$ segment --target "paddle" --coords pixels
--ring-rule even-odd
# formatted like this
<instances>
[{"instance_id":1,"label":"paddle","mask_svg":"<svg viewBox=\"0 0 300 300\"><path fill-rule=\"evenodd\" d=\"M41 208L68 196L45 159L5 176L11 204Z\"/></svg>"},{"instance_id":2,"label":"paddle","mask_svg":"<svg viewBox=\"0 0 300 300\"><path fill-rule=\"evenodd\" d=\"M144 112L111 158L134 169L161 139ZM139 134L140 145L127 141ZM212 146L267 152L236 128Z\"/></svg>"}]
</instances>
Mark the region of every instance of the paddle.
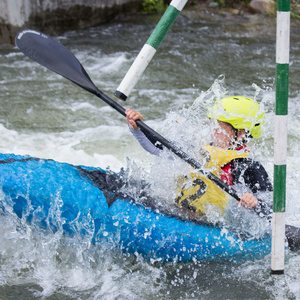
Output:
<instances>
[{"instance_id":1,"label":"paddle","mask_svg":"<svg viewBox=\"0 0 300 300\"><path fill-rule=\"evenodd\" d=\"M38 63L71 81L91 93L95 95L101 99L124 116L126 116L124 108L98 89L94 84L83 67L77 59L68 49L58 42L44 34L33 30L22 30L16 37L16 46L27 56ZM154 139L159 142L179 157L203 174L221 188L238 201L240 201L240 198L234 189L226 184L213 174L204 170L203 166L192 158L171 142L166 139L143 122L138 119L136 122L139 128L140 128ZM286 225L286 233L293 246L298 249L300 248L300 241L299 228L292 226Z\"/></svg>"},{"instance_id":2,"label":"paddle","mask_svg":"<svg viewBox=\"0 0 300 300\"><path fill-rule=\"evenodd\" d=\"M83 88L101 99L124 116L126 116L125 112L125 108L120 105L106 95L96 87L83 67L74 55L64 46L53 39L39 32L32 30L23 30L16 37L16 46L27 56L38 63L62 76ZM234 189L230 187L213 174L204 170L202 165L193 159L171 142L166 139L143 122L138 119L136 122L139 127L154 139L159 142L193 167L198 170L211 180L230 195L237 200L241 200Z\"/></svg>"}]
</instances>

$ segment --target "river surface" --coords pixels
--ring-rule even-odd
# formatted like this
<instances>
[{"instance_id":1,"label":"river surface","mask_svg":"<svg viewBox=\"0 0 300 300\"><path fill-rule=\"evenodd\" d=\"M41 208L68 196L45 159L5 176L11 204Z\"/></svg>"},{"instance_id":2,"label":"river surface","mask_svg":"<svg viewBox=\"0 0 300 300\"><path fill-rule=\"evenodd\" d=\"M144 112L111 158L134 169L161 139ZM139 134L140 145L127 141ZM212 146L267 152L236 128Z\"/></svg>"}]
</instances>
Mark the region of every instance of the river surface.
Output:
<instances>
[{"instance_id":1,"label":"river surface","mask_svg":"<svg viewBox=\"0 0 300 300\"><path fill-rule=\"evenodd\" d=\"M142 112L148 125L193 153L193 146L208 134L205 109L212 95L243 95L256 98L265 108L266 120L262 139L250 143L250 148L263 163L269 174L273 176L273 125L275 94L275 19L266 17L219 15L207 14L207 18L198 16L194 11L182 13L178 18L158 50L153 60L125 103L115 98L113 94L158 21L160 16L136 16L109 24L85 30L73 31L54 37L72 51L82 64L98 88L126 107L130 107ZM300 255L286 251L285 276L270 276L270 255L258 260L239 262L217 262L194 261L190 263L171 263L163 265L152 264L141 257L135 257L93 246L88 239L77 237L67 244L61 236L32 231L26 224L20 225L15 216L0 217L0 299L199 299L300 299ZM154 170L156 178L168 177L174 166L168 172L168 165L154 166L155 160L141 148L128 131L124 117L109 107L96 97L28 59L14 46L0 45L0 152L6 153L25 154L42 158L49 158L77 165L97 166L117 171L121 168L143 169L150 177ZM300 64L300 27L291 27L290 77L288 134L287 223L300 226L300 204L298 196L300 191L300 90L299 86ZM161 189L162 197L166 192L166 185Z\"/></svg>"}]
</instances>

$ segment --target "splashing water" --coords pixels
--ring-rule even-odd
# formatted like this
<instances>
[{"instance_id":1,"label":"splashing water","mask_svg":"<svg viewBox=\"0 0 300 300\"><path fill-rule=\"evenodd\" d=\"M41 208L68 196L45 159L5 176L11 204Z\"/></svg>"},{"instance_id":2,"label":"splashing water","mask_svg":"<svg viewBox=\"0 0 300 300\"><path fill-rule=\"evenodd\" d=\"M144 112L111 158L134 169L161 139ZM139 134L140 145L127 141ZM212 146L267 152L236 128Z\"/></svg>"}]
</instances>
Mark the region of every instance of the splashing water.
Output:
<instances>
[{"instance_id":1,"label":"splashing water","mask_svg":"<svg viewBox=\"0 0 300 300\"><path fill-rule=\"evenodd\" d=\"M157 130L162 132L166 136L176 145L177 145L191 157L205 165L205 161L200 150L202 146L209 143L211 138L211 131L206 112L210 110L216 100L228 93L225 83L225 76L223 75L214 81L213 85L205 92L201 92L199 97L189 106L186 105L179 110L170 112ZM151 195L158 203L160 207L168 210L177 215L186 215L176 208L175 199L182 187L179 183L179 179L185 176L188 177L194 170L192 167L166 150L161 157L154 157L147 169L141 169L136 164L129 160L127 166L129 177L132 176L134 184L129 188L133 192L131 196L136 199L141 194L142 186L137 187L137 182L142 179L148 183L147 188L147 193ZM218 210L216 206L209 206L207 210L206 221L213 224L222 224L230 229L230 230L249 237L260 238L266 234L270 234L270 225L268 221L257 216L255 216L250 212L237 207L234 199L231 199L229 205L225 218L223 212ZM261 88L254 86L256 94L266 92ZM253 149L257 147L255 142L252 142L251 148ZM271 193L265 200L270 203ZM263 111L261 107L258 115Z\"/></svg>"}]
</instances>

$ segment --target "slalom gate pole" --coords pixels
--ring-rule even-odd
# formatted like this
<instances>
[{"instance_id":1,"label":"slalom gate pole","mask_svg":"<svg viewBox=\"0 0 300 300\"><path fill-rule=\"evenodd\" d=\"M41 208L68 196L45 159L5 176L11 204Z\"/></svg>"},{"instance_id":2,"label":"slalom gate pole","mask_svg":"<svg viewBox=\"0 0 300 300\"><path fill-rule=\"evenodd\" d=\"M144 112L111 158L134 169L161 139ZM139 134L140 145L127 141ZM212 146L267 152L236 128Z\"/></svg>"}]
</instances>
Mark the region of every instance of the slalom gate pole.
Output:
<instances>
[{"instance_id":1,"label":"slalom gate pole","mask_svg":"<svg viewBox=\"0 0 300 300\"><path fill-rule=\"evenodd\" d=\"M188 0L172 0L170 4L152 33L146 43L141 50L133 63L114 94L120 99L125 101L143 73L153 57L162 41L177 17L184 7Z\"/></svg>"},{"instance_id":2,"label":"slalom gate pole","mask_svg":"<svg viewBox=\"0 0 300 300\"><path fill-rule=\"evenodd\" d=\"M286 168L287 146L287 126L288 104L289 70L290 31L290 0L277 0L277 22L276 45L276 90L275 113L274 153L274 186L273 205L272 228L271 272L271 274L284 274L285 230L285 217L286 195Z\"/></svg>"}]
</instances>

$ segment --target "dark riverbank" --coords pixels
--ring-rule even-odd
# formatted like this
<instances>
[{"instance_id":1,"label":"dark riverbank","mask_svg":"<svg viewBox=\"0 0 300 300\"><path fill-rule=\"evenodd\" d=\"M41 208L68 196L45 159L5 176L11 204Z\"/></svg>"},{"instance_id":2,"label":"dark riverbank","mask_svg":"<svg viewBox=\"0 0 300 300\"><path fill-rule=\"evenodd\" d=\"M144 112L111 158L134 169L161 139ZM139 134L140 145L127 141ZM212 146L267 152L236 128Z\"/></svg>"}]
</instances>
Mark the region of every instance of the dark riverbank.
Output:
<instances>
[{"instance_id":1,"label":"dark riverbank","mask_svg":"<svg viewBox=\"0 0 300 300\"><path fill-rule=\"evenodd\" d=\"M14 44L14 37L22 28L30 28L38 30L50 35L62 34L64 31L82 29L92 27L109 22L127 20L142 14L143 7L140 0L102 1L97 3L81 0L71 1L60 1L50 4L40 4L38 7L35 2L25 1L17 7L7 0L0 3L0 43L9 44ZM192 1L188 1L181 14L190 19L201 19L205 20L230 22L239 23L263 23L270 22L271 26L276 20L276 4L271 0L253 0L247 4L246 1L228 0L219 1L211 0L196 0ZM291 4L291 26L299 26L300 22L298 14L299 7L295 4ZM157 14L158 18L164 11L155 11L151 14ZM171 1L165 0L166 7ZM32 7L28 8L29 2Z\"/></svg>"},{"instance_id":2,"label":"dark riverbank","mask_svg":"<svg viewBox=\"0 0 300 300\"><path fill-rule=\"evenodd\" d=\"M61 0L56 3L43 3L38 5L34 2L28 1L24 1L17 5L12 3L7 0L0 3L0 43L9 44L14 44L14 38L19 30L26 28L30 28L38 30L50 35L61 34L66 31L88 28L113 21L120 21L129 19L143 13L142 11L143 7L140 0L131 0L115 1L111 0L101 1L97 3L86 1L78 0L70 2ZM273 23L276 15L276 8L273 0L252 0L249 4L244 1L229 0L225 1L203 0L196 0L192 1L188 1L181 14L191 19L217 20L224 19L224 22L265 22L271 18ZM297 12L291 15L297 16L292 20L292 24L300 24ZM160 15L163 11L151 12ZM171 1L165 0L166 7ZM260 15L264 15L263 19Z\"/></svg>"},{"instance_id":3,"label":"dark riverbank","mask_svg":"<svg viewBox=\"0 0 300 300\"><path fill-rule=\"evenodd\" d=\"M103 0L99 1L85 0L68 0L46 1L21 0L17 1L3 0L0 3L0 43L10 44L14 44L14 38L21 29L28 28L35 29L51 35L56 34L60 34L68 30L72 30L88 28L109 22L119 15L140 11L140 0Z\"/></svg>"}]
</instances>

